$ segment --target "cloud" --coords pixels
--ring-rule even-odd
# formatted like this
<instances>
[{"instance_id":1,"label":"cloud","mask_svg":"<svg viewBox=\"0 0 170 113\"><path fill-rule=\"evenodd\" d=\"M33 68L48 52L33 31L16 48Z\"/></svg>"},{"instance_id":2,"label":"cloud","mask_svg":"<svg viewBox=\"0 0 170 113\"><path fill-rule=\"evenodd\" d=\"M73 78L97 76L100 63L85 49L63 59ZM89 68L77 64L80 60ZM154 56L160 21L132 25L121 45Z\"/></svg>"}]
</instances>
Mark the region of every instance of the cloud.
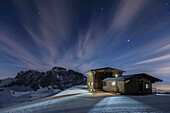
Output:
<instances>
[{"instance_id":1,"label":"cloud","mask_svg":"<svg viewBox=\"0 0 170 113\"><path fill-rule=\"evenodd\" d=\"M90 69L100 67L104 65L117 66L118 64L121 68L128 69L130 68L136 70L141 68L139 64L143 64L147 67L142 67L144 68L148 67L144 64L146 64L169 59L169 53L167 56L167 52L170 48L169 42L166 40L170 35L157 37L156 35L151 38L157 40L148 40L143 44L125 51L122 49L127 48L122 43L127 36L126 32L134 20L137 15L138 15L145 5L150 2L147 0L122 0L118 6L116 13L112 13L113 16L109 16L106 18L111 18L111 21L105 21L102 13L97 12L92 13L92 17L89 17L90 21L87 28L85 28L79 25L78 29L73 29L74 22L70 21L74 11L73 11L67 1L45 0L40 1L36 1L34 5L30 4L25 1L21 2L14 1L19 13L22 23L22 25L28 36L31 41L28 43L32 44L28 47L23 44L19 43L26 39L25 37L18 33L18 37L23 37L16 40L12 39L13 37L9 37L8 35L2 35L0 49L4 52L17 59L21 62L15 63L19 66L31 69L49 69L55 66L61 66L76 69L82 72L86 72ZM153 29L149 30L144 33L143 38L148 37L156 31L160 31L160 27L154 27ZM133 34L135 32L137 37L140 31L137 30L133 31L128 31ZM3 34L7 34L7 31L13 31L13 29L7 28ZM30 51L30 47L34 49L34 52ZM76 32L73 37L73 32L77 31ZM31 10L34 6L35 10ZM38 11L42 12L38 15ZM166 66L162 64L163 68ZM167 28L164 25L163 28ZM7 40L8 38L13 40ZM13 61L10 57L10 61ZM166 52L163 54L159 53ZM30 17L29 15L34 15ZM32 22L27 21L31 20ZM155 69L158 67L154 67Z\"/></svg>"},{"instance_id":2,"label":"cloud","mask_svg":"<svg viewBox=\"0 0 170 113\"><path fill-rule=\"evenodd\" d=\"M152 52L148 53L148 55L154 54L162 52L169 50L170 50L170 44L165 44L167 45L164 45L156 50Z\"/></svg>"},{"instance_id":3,"label":"cloud","mask_svg":"<svg viewBox=\"0 0 170 113\"><path fill-rule=\"evenodd\" d=\"M165 34L167 35L158 36L162 38L159 38L156 36L152 38L154 40L148 41L147 42L143 44L139 44L138 46L134 47L132 47L128 50L124 52L119 56L112 60L114 61L111 62L119 61L117 62L122 62L127 65L124 65L125 68L134 67L134 66L137 67L140 65L137 66L137 64L145 64L146 62L151 63L152 61L152 63L157 61L158 60L168 60L169 57L167 56L169 52L170 48L169 47L169 41L166 39L169 39L170 34ZM143 37L145 37L144 35Z\"/></svg>"},{"instance_id":4,"label":"cloud","mask_svg":"<svg viewBox=\"0 0 170 113\"><path fill-rule=\"evenodd\" d=\"M140 64L149 63L155 62L163 60L170 60L170 54L169 54L162 56L150 59L146 60L136 63L136 64Z\"/></svg>"},{"instance_id":5,"label":"cloud","mask_svg":"<svg viewBox=\"0 0 170 113\"><path fill-rule=\"evenodd\" d=\"M79 36L74 39L78 39L70 48L67 44L73 41L71 35L72 29L70 29L71 22L69 20L71 14L67 6L68 5L65 1L61 1L51 0L50 2L45 0L40 2L35 2L38 4L34 4L37 9L38 10L33 13L37 13L32 20L33 23L30 23L26 20L29 18L24 18L31 14L31 5L26 2L22 2L13 1L18 9L19 14L22 19L22 25L25 30L30 38L30 46L26 47L23 41L25 37L21 34L17 34L17 31L15 31L18 37L23 37L18 39L8 35L2 35L8 33L5 31L13 31L12 29L6 28L1 34L0 43L2 43L0 46L0 50L12 57L6 58L10 61L15 61L14 58L18 60L18 62L15 62L14 65L24 68L31 69L47 70L55 66L62 66L68 68L72 68L77 70L83 72L95 67L95 61L87 61L95 55L95 50L99 45L100 43L98 30L94 30L97 23L100 27L100 24L97 20L95 25L93 25L94 19L92 21L86 33L78 32ZM29 47L35 49L31 52ZM37 15L39 10L42 15ZM25 5L22 7L22 3ZM98 44L96 42L98 38Z\"/></svg>"},{"instance_id":6,"label":"cloud","mask_svg":"<svg viewBox=\"0 0 170 113\"><path fill-rule=\"evenodd\" d=\"M121 0L120 4L119 5L115 15L114 16L113 21L111 25L111 28L110 28L112 32L112 29L117 31L118 30L122 30L128 27L128 26L132 21L133 23L133 20L138 13L147 2L150 2L147 0Z\"/></svg>"},{"instance_id":7,"label":"cloud","mask_svg":"<svg viewBox=\"0 0 170 113\"><path fill-rule=\"evenodd\" d=\"M8 36L2 34L4 33L1 33L1 35L0 42L1 42L0 46L0 50L12 56L20 61L22 61L22 63L29 65L37 65L35 66L39 67L41 66L36 63L40 63L38 59L31 53L22 45L8 37Z\"/></svg>"},{"instance_id":8,"label":"cloud","mask_svg":"<svg viewBox=\"0 0 170 113\"><path fill-rule=\"evenodd\" d=\"M102 51L107 51L117 46L121 46L119 44L120 38L122 41L125 30L125 28L128 28L131 23L132 23L139 11L143 8L145 4L149 3L149 1L147 0L137 1L139 0L125 0L127 1L122 0L118 6L117 10L116 8L116 13L112 13L111 15L113 15L111 21L105 22L104 18L99 16L95 14L93 14L89 27L86 33L84 34L83 34L80 32L78 40L78 44L77 48L78 52L78 57L81 58L90 58L101 54L105 52ZM103 25L104 21L106 25L106 26ZM115 8L111 10L115 10ZM99 12L94 12L97 13Z\"/></svg>"},{"instance_id":9,"label":"cloud","mask_svg":"<svg viewBox=\"0 0 170 113\"><path fill-rule=\"evenodd\" d=\"M158 90L170 91L170 85L161 84L160 84L153 85L153 88L156 88Z\"/></svg>"},{"instance_id":10,"label":"cloud","mask_svg":"<svg viewBox=\"0 0 170 113\"><path fill-rule=\"evenodd\" d=\"M157 68L155 68L153 72L156 74L164 75L165 76L169 76L170 74L170 65L168 66L161 67L161 66Z\"/></svg>"}]
</instances>

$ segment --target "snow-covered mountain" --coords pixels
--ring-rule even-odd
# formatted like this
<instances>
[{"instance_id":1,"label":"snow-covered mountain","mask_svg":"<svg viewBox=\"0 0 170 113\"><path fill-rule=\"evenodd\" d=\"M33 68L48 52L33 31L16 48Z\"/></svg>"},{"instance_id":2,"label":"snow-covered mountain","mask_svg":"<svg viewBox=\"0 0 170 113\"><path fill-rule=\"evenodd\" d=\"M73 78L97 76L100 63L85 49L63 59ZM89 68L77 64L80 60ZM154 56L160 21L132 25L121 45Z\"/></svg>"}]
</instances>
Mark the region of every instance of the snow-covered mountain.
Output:
<instances>
[{"instance_id":1,"label":"snow-covered mountain","mask_svg":"<svg viewBox=\"0 0 170 113\"><path fill-rule=\"evenodd\" d=\"M64 68L60 67L55 67L50 70L46 72L41 72L34 70L23 71L19 72L15 78L9 78L0 80L0 108L3 107L5 107L18 103L30 101L37 99L38 99L52 95L53 95L62 91L73 86L86 84L86 81L87 77L80 73L73 70L68 70Z\"/></svg>"},{"instance_id":2,"label":"snow-covered mountain","mask_svg":"<svg viewBox=\"0 0 170 113\"><path fill-rule=\"evenodd\" d=\"M13 88L15 86L19 87L20 86L24 86L29 87L34 90L36 91L37 90L41 87L43 88L51 86L54 89L59 89L63 90L76 85L86 84L86 77L82 74L73 70L66 70L65 68L59 67L55 67L51 70L46 72L41 72L34 70L23 71L19 72L15 78L11 78L5 79L0 81L0 86L9 87ZM17 88L16 90L18 90Z\"/></svg>"},{"instance_id":3,"label":"snow-covered mountain","mask_svg":"<svg viewBox=\"0 0 170 113\"><path fill-rule=\"evenodd\" d=\"M7 85L13 82L14 80L15 82L15 78L7 78L5 79L1 79L0 82L0 87Z\"/></svg>"}]
</instances>

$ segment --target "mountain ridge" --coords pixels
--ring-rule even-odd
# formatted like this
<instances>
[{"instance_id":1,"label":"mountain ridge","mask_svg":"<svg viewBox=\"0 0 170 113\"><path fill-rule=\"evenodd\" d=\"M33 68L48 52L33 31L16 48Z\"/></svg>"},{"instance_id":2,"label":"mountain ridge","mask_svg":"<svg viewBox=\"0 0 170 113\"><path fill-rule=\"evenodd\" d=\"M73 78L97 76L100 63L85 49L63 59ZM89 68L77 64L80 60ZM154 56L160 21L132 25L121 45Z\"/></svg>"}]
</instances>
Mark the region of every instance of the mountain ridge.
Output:
<instances>
[{"instance_id":1,"label":"mountain ridge","mask_svg":"<svg viewBox=\"0 0 170 113\"><path fill-rule=\"evenodd\" d=\"M18 72L15 78L8 78L1 80L0 81L0 86L3 87L9 87L14 90L18 90L17 89L12 87L17 86L22 86L29 87L35 91L41 88L39 87L42 87L43 88L51 86L54 89L59 89L63 90L76 85L82 85L86 84L86 79L88 78L81 73L75 71L71 69L66 70L68 69L61 67L54 67L50 70L45 72L40 72L35 70L31 70L23 71Z\"/></svg>"}]
</instances>

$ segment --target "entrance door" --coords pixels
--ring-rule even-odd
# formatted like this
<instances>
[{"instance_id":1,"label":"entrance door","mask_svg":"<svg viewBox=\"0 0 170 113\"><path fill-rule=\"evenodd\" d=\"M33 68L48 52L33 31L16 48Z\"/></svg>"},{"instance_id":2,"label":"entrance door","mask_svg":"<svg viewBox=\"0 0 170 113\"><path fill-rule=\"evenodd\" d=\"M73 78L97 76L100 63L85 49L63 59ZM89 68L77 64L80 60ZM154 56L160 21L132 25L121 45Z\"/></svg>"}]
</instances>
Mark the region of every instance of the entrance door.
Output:
<instances>
[{"instance_id":1,"label":"entrance door","mask_svg":"<svg viewBox=\"0 0 170 113\"><path fill-rule=\"evenodd\" d=\"M141 81L138 82L138 86L139 90L138 88L139 92L139 93L143 93L143 82Z\"/></svg>"}]
</instances>

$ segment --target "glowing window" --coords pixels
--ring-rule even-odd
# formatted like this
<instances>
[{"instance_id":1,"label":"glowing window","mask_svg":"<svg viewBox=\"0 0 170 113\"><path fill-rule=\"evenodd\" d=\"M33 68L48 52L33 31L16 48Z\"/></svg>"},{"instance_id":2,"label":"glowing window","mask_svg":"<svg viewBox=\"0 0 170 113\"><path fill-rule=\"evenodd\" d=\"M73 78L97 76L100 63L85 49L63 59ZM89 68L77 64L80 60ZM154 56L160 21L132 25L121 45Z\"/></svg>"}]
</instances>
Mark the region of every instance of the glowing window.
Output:
<instances>
[{"instance_id":1,"label":"glowing window","mask_svg":"<svg viewBox=\"0 0 170 113\"><path fill-rule=\"evenodd\" d=\"M91 85L93 85L93 82L91 82Z\"/></svg>"},{"instance_id":2,"label":"glowing window","mask_svg":"<svg viewBox=\"0 0 170 113\"><path fill-rule=\"evenodd\" d=\"M113 86L116 86L116 82L114 80L112 83Z\"/></svg>"},{"instance_id":3,"label":"glowing window","mask_svg":"<svg viewBox=\"0 0 170 113\"><path fill-rule=\"evenodd\" d=\"M145 88L148 89L149 89L149 84L145 84Z\"/></svg>"},{"instance_id":4,"label":"glowing window","mask_svg":"<svg viewBox=\"0 0 170 113\"><path fill-rule=\"evenodd\" d=\"M118 77L118 74L115 74L115 77Z\"/></svg>"},{"instance_id":5,"label":"glowing window","mask_svg":"<svg viewBox=\"0 0 170 113\"><path fill-rule=\"evenodd\" d=\"M90 82L88 82L88 85L90 85Z\"/></svg>"}]
</instances>

